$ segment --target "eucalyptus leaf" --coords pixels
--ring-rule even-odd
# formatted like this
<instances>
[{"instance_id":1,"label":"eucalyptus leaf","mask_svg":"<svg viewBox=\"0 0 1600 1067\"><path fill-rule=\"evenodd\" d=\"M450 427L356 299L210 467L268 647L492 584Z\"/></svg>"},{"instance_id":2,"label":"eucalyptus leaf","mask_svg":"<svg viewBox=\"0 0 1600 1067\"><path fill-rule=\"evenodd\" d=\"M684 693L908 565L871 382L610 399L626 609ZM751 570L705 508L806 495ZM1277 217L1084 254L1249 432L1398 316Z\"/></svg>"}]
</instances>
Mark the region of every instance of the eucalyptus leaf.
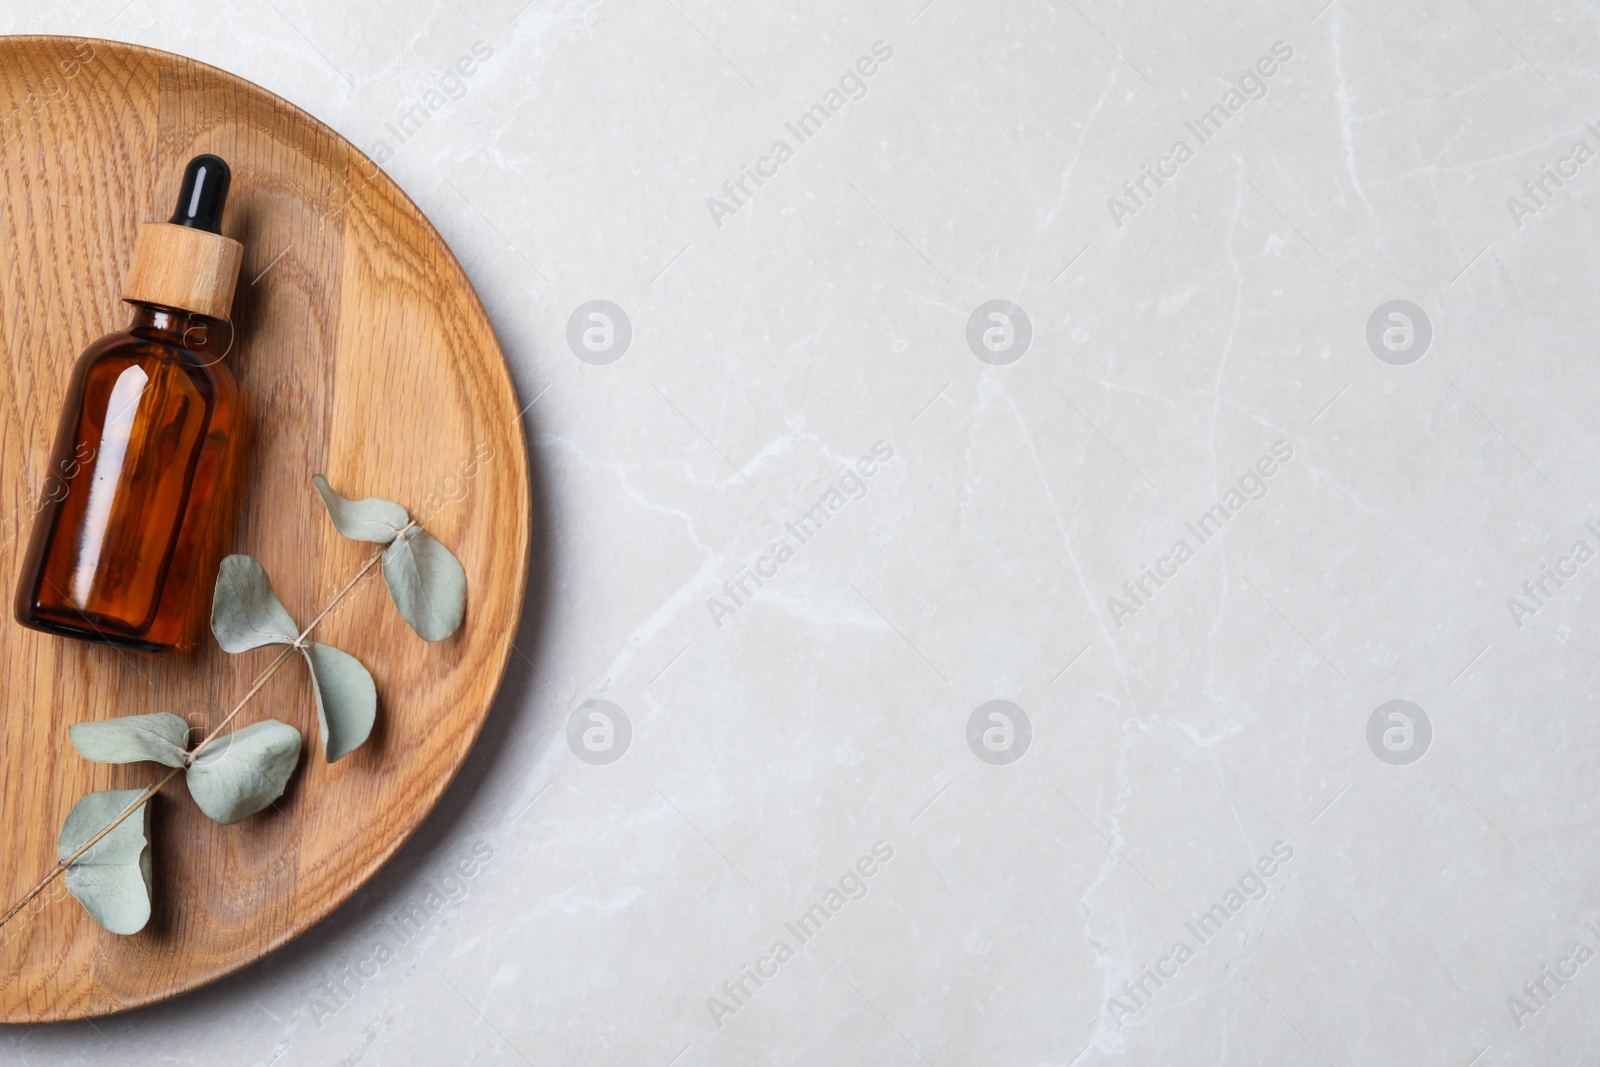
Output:
<instances>
[{"instance_id":1,"label":"eucalyptus leaf","mask_svg":"<svg viewBox=\"0 0 1600 1067\"><path fill-rule=\"evenodd\" d=\"M267 645L295 643L299 628L273 592L270 580L261 564L251 556L235 553L222 561L214 593L211 623L213 633L223 649L230 653L239 653Z\"/></svg>"},{"instance_id":2,"label":"eucalyptus leaf","mask_svg":"<svg viewBox=\"0 0 1600 1067\"><path fill-rule=\"evenodd\" d=\"M270 719L255 723L216 739L199 752L187 772L186 779L190 794L205 814L222 824L233 824L264 809L281 795L299 760L301 748L301 735L297 729L280 721Z\"/></svg>"},{"instance_id":3,"label":"eucalyptus leaf","mask_svg":"<svg viewBox=\"0 0 1600 1067\"><path fill-rule=\"evenodd\" d=\"M152 864L149 836L150 808L148 800L69 866L63 876L67 888L100 925L111 932L124 935L136 933L146 925L151 914ZM63 862L126 810L145 792L139 789L94 792L78 800L63 825L58 841L58 859Z\"/></svg>"},{"instance_id":4,"label":"eucalyptus leaf","mask_svg":"<svg viewBox=\"0 0 1600 1067\"><path fill-rule=\"evenodd\" d=\"M310 669L318 714L324 758L330 763L336 761L365 742L370 734L376 715L376 689L371 674L356 658L330 645L312 642L301 648Z\"/></svg>"},{"instance_id":5,"label":"eucalyptus leaf","mask_svg":"<svg viewBox=\"0 0 1600 1067\"><path fill-rule=\"evenodd\" d=\"M382 568L384 577L398 610L417 633L427 641L440 641L455 632L463 618L467 592L466 576L460 560L421 526L415 526L395 541L382 554Z\"/></svg>"},{"instance_id":6,"label":"eucalyptus leaf","mask_svg":"<svg viewBox=\"0 0 1600 1067\"><path fill-rule=\"evenodd\" d=\"M351 500L334 491L321 474L313 476L312 481L326 506L331 520L340 534L348 538L383 544L391 543L410 520L406 511L400 504L379 497Z\"/></svg>"},{"instance_id":7,"label":"eucalyptus leaf","mask_svg":"<svg viewBox=\"0 0 1600 1067\"><path fill-rule=\"evenodd\" d=\"M89 760L117 764L144 761L153 761L175 768L184 767L190 727L183 719L172 713L162 713L128 716L108 720L75 724L69 728L70 740L80 754Z\"/></svg>"}]
</instances>

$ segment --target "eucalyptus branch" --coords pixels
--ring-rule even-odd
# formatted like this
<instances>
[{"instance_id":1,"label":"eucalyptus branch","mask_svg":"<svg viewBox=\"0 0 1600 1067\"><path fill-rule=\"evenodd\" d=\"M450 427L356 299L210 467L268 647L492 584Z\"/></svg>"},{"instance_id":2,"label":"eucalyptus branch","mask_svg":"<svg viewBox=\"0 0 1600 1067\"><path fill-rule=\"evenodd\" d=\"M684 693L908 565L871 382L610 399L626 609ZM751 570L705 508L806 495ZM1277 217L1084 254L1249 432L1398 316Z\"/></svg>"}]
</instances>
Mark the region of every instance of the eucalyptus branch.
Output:
<instances>
[{"instance_id":1,"label":"eucalyptus branch","mask_svg":"<svg viewBox=\"0 0 1600 1067\"><path fill-rule=\"evenodd\" d=\"M163 710L71 725L71 744L86 759L108 763L157 762L170 770L148 788L93 792L79 799L65 818L57 843L58 862L40 882L0 917L2 928L57 878L103 928L117 934L134 934L146 926L153 908L150 800L180 773L202 813L228 826L275 805L301 760L304 743L300 729L271 717L224 734L275 673L298 652L308 666L323 758L333 763L367 742L379 708L373 675L354 655L308 638L374 567L381 565L386 586L401 617L426 641L441 641L455 632L465 617L466 575L460 561L399 504L376 496L354 501L335 492L319 474L311 479L337 531L346 537L380 546L303 629L280 602L262 565L249 555L231 555L221 562L212 599L210 631L225 652L237 654L270 645L284 646L224 718L197 743L190 744L191 726L181 717Z\"/></svg>"},{"instance_id":2,"label":"eucalyptus branch","mask_svg":"<svg viewBox=\"0 0 1600 1067\"><path fill-rule=\"evenodd\" d=\"M229 724L256 696L278 670L283 666L317 626L350 592L385 554L380 550L372 555L338 593L334 593L333 597L299 635L294 645L287 646L256 678L246 692L230 712L199 742L184 753L184 764L193 763L199 752L216 739ZM4 926L36 897L73 864L111 832L162 789L164 785L180 775L184 769L180 766L175 766L162 779L141 792L139 796L98 833L78 846L71 855L56 863L44 877L19 901L6 910L5 915L0 915L0 929ZM417 524L413 522L406 530Z\"/></svg>"}]
</instances>

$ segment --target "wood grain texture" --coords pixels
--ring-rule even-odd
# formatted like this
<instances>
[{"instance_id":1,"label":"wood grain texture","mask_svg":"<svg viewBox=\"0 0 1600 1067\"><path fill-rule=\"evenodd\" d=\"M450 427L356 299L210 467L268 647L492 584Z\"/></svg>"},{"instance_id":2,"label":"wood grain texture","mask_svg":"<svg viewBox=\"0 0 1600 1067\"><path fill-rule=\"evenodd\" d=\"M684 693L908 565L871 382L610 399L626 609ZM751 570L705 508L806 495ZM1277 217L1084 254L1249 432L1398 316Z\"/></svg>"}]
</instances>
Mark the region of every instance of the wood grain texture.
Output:
<instances>
[{"instance_id":1,"label":"wood grain texture","mask_svg":"<svg viewBox=\"0 0 1600 1067\"><path fill-rule=\"evenodd\" d=\"M125 275L122 293L123 300L151 303L187 311L217 319L229 319L244 247L234 239L200 230L158 221L142 224L137 233L131 262Z\"/></svg>"},{"instance_id":2,"label":"wood grain texture","mask_svg":"<svg viewBox=\"0 0 1600 1067\"><path fill-rule=\"evenodd\" d=\"M230 828L204 818L176 780L154 799L155 912L146 930L130 938L105 934L57 884L0 933L0 1022L76 1019L137 1007L199 986L259 958L326 916L392 855L434 805L476 738L507 662L526 584L530 530L530 483L514 388L490 324L458 264L423 215L367 158L332 131L263 89L199 63L136 46L61 37L0 37L0 444L0 579L14 589L34 506L48 488L47 456L72 362L91 340L126 325L129 310L118 300L139 223L166 218L187 160L204 151L223 156L234 175L222 230L246 249L233 315L238 340L228 357L240 383L248 432L231 548L260 558L292 614L308 621L371 550L335 534L308 479L320 471L346 496L382 495L401 502L462 559L470 581L467 620L450 640L428 645L406 627L377 579L359 585L316 635L358 656L374 673L381 709L370 742L334 766L319 758L310 681L298 663L279 672L238 722L280 717L307 735L301 765L277 807ZM104 766L82 760L67 741L70 723L170 710L198 725L215 724L277 652L269 649L228 657L207 637L190 656L144 657L25 631L5 614L0 662L0 908L17 899L53 865L58 829L73 803L88 791L146 786L158 777L152 765Z\"/></svg>"}]
</instances>

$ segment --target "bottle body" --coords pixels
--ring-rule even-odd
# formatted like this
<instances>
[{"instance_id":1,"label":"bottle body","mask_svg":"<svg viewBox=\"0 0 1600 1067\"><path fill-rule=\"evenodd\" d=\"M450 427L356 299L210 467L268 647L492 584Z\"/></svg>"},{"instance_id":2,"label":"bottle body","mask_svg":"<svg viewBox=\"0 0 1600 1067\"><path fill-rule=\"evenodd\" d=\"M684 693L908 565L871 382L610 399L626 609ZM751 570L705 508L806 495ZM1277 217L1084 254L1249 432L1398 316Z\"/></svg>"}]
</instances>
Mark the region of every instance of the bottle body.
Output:
<instances>
[{"instance_id":1,"label":"bottle body","mask_svg":"<svg viewBox=\"0 0 1600 1067\"><path fill-rule=\"evenodd\" d=\"M238 389L222 358L231 339L231 327L184 311L137 303L129 329L99 339L84 352L73 372L16 595L15 616L23 626L145 652L161 652L191 646L207 598L203 580L214 572L231 511Z\"/></svg>"}]
</instances>

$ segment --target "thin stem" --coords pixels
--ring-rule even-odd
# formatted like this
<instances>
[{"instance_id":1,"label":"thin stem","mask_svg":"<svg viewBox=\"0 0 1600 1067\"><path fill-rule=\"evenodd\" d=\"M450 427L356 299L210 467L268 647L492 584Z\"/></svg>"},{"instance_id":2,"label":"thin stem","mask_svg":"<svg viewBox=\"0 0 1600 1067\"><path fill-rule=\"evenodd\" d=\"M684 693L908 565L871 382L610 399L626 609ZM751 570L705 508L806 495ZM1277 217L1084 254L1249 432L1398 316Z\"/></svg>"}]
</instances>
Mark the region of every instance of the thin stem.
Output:
<instances>
[{"instance_id":1,"label":"thin stem","mask_svg":"<svg viewBox=\"0 0 1600 1067\"><path fill-rule=\"evenodd\" d=\"M246 693L223 720L186 754L191 760L218 736L291 656L302 647L307 636L381 559L384 550L380 549L369 558L356 574L300 633L293 644L288 646L256 679ZM148 801L162 788L186 768L173 769L158 782L142 791L139 797L102 829L66 858L59 861L44 878L0 917L0 928L4 926L58 877L83 855ZM413 520L396 535L402 538L417 522Z\"/></svg>"},{"instance_id":2,"label":"thin stem","mask_svg":"<svg viewBox=\"0 0 1600 1067\"><path fill-rule=\"evenodd\" d=\"M259 691L272 676L292 656L296 646L287 646L284 650L258 677L244 696L221 722L199 743L185 754L192 759L202 749L212 741Z\"/></svg>"},{"instance_id":3,"label":"thin stem","mask_svg":"<svg viewBox=\"0 0 1600 1067\"><path fill-rule=\"evenodd\" d=\"M301 642L364 576L375 565L379 562L387 549L383 548L374 553L356 574L332 599L328 604L298 636ZM417 526L417 521L413 519L396 534L396 541L405 536L411 528Z\"/></svg>"}]
</instances>

